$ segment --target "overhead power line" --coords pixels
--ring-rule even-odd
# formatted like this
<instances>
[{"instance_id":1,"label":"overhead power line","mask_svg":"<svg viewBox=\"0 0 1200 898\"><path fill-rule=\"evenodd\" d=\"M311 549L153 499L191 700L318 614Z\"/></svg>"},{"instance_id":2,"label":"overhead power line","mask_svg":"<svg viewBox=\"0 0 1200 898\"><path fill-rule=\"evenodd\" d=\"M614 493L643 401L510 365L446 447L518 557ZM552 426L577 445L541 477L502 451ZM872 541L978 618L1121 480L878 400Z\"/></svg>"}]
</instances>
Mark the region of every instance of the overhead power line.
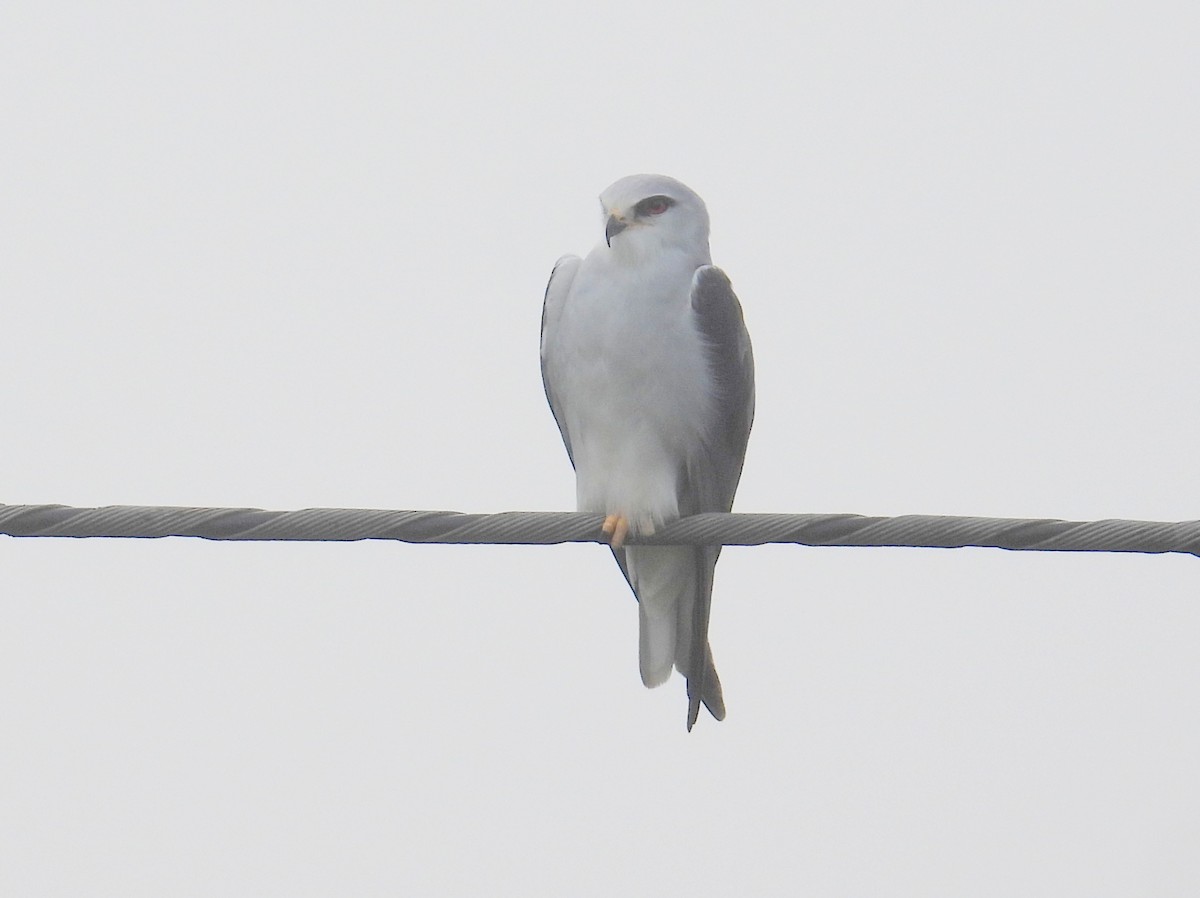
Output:
<instances>
[{"instance_id":1,"label":"overhead power line","mask_svg":"<svg viewBox=\"0 0 1200 898\"><path fill-rule=\"evenodd\" d=\"M350 541L376 539L413 543L542 545L575 542L604 542L599 514L555 512L510 512L494 514L468 514L455 512L317 508L292 511L269 511L251 508L213 508L134 506L86 508L57 505L0 505L0 534L17 537L132 538L194 537L212 540L257 541ZM1200 521L1170 522L1107 520L1084 522L1058 520L914 515L875 517L847 514L732 514L706 513L671 522L652 536L628 540L631 545L735 545L792 544L819 546L955 548L988 547L1015 550L1200 554Z\"/></svg>"}]
</instances>

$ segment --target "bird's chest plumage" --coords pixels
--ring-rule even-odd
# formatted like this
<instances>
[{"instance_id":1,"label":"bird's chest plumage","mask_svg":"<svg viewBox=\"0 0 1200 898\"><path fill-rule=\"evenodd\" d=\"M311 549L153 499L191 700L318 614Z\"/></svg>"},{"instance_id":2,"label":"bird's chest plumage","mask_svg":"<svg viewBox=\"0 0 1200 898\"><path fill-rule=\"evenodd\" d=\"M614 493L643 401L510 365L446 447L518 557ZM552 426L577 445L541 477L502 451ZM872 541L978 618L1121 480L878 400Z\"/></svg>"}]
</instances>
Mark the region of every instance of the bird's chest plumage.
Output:
<instances>
[{"instance_id":1,"label":"bird's chest plumage","mask_svg":"<svg viewBox=\"0 0 1200 898\"><path fill-rule=\"evenodd\" d=\"M656 270L590 267L585 263L576 277L558 326L558 357L554 377L565 395L570 397L568 427L577 473L579 509L627 515L636 529L646 530L678 514L677 486L690 454L698 448L713 414L711 374L705 348L691 309L690 296L694 266L662 266Z\"/></svg>"}]
</instances>

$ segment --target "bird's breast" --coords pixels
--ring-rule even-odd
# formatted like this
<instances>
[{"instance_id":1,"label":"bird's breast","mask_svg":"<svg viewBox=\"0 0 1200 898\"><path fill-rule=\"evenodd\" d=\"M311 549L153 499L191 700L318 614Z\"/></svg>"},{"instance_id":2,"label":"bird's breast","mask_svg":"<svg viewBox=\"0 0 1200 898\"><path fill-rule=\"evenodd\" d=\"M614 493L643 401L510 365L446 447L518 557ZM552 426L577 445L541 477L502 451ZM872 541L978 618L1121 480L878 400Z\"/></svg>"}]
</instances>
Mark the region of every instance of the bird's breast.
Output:
<instances>
[{"instance_id":1,"label":"bird's breast","mask_svg":"<svg viewBox=\"0 0 1200 898\"><path fill-rule=\"evenodd\" d=\"M575 459L579 509L627 515L637 529L648 529L678 515L677 482L689 456L702 441L713 412L712 379L704 345L692 313L690 298L692 270L649 277L588 271L585 264L576 277L558 325L556 379L566 399L568 426Z\"/></svg>"}]
</instances>

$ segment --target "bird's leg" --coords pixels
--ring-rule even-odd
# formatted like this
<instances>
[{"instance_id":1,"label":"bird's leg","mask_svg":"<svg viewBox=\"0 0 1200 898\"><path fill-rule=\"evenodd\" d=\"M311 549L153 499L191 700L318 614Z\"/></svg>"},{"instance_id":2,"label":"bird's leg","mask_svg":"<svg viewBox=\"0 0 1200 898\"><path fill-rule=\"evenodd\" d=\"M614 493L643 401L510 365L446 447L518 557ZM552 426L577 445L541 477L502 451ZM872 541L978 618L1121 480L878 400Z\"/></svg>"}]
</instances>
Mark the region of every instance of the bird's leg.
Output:
<instances>
[{"instance_id":1,"label":"bird's leg","mask_svg":"<svg viewBox=\"0 0 1200 898\"><path fill-rule=\"evenodd\" d=\"M602 527L602 532L610 537L610 543L613 549L621 548L629 530L629 521L624 515L610 514L605 517Z\"/></svg>"}]
</instances>

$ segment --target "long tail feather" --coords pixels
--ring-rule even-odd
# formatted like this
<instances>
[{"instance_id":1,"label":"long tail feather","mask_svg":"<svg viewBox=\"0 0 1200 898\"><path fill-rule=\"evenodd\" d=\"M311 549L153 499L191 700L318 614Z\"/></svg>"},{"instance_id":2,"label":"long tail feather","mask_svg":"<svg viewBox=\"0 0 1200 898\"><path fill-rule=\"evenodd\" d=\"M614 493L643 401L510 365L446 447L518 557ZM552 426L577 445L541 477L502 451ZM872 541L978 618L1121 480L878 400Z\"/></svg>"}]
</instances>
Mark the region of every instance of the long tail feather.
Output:
<instances>
[{"instance_id":1,"label":"long tail feather","mask_svg":"<svg viewBox=\"0 0 1200 898\"><path fill-rule=\"evenodd\" d=\"M708 548L693 549L694 579L693 600L690 604L690 614L681 615L681 624L689 625L679 633L679 638L687 640L687 665L683 672L687 678L688 708L687 726L689 733L698 719L700 704L704 703L717 720L724 718L724 704L708 641L708 635L715 556ZM710 677L716 691L707 687ZM714 710L713 704L719 706L720 713ZM711 697L714 703L707 701Z\"/></svg>"},{"instance_id":2,"label":"long tail feather","mask_svg":"<svg viewBox=\"0 0 1200 898\"><path fill-rule=\"evenodd\" d=\"M688 731L694 726L703 704L717 721L725 718L725 709L720 681L716 672L707 638L713 573L718 552L713 548L667 547L626 547L615 554L639 602L639 667L643 684L652 688L666 682L674 666L686 677L688 702Z\"/></svg>"}]
</instances>

